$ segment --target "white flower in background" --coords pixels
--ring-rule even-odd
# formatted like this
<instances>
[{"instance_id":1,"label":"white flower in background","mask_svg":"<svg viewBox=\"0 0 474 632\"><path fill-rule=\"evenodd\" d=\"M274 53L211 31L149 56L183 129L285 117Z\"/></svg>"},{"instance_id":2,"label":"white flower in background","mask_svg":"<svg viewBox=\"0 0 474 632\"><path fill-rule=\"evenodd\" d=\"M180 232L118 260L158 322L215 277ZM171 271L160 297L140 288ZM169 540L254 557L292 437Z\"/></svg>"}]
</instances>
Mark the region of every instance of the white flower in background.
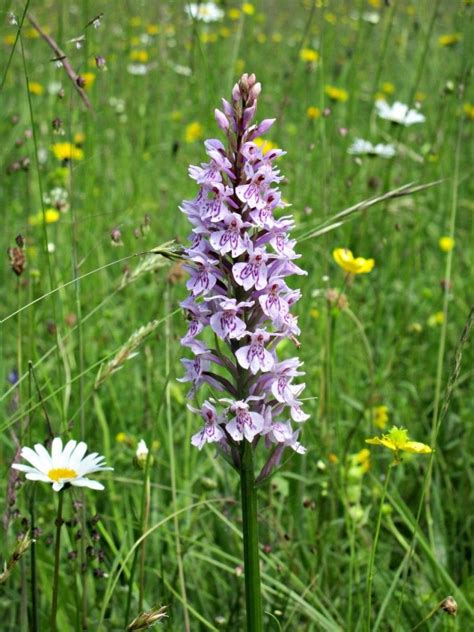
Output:
<instances>
[{"instance_id":1,"label":"white flower in background","mask_svg":"<svg viewBox=\"0 0 474 632\"><path fill-rule=\"evenodd\" d=\"M396 153L395 147L390 144L385 145L381 143L374 145L369 141L358 138L351 145L347 150L349 154L358 156L362 155L377 156L385 158L392 158Z\"/></svg>"},{"instance_id":2,"label":"white flower in background","mask_svg":"<svg viewBox=\"0 0 474 632\"><path fill-rule=\"evenodd\" d=\"M137 76L143 76L147 74L148 72L148 65L146 64L142 64L138 63L136 64L128 64L127 69L128 73Z\"/></svg>"},{"instance_id":3,"label":"white flower in background","mask_svg":"<svg viewBox=\"0 0 474 632\"><path fill-rule=\"evenodd\" d=\"M138 442L136 453L136 457L138 461L145 461L147 458L149 451L145 441L142 439Z\"/></svg>"},{"instance_id":4,"label":"white flower in background","mask_svg":"<svg viewBox=\"0 0 474 632\"><path fill-rule=\"evenodd\" d=\"M104 486L97 481L89 479L87 475L98 471L113 470L113 468L104 466L104 457L95 452L86 456L87 446L86 442L79 442L71 440L63 447L61 438L57 437L53 439L50 455L42 444L36 444L33 449L26 447L22 448L20 455L32 465L13 463L12 468L26 473L26 478L30 480L51 483L54 491L59 492L67 484L79 487L87 487L97 490L103 490Z\"/></svg>"},{"instance_id":5,"label":"white flower in background","mask_svg":"<svg viewBox=\"0 0 474 632\"><path fill-rule=\"evenodd\" d=\"M404 126L410 126L417 123L421 123L425 121L425 117L420 113L417 110L411 109L408 106L397 101L391 106L383 99L378 99L375 104L377 113L379 117Z\"/></svg>"},{"instance_id":6,"label":"white flower in background","mask_svg":"<svg viewBox=\"0 0 474 632\"><path fill-rule=\"evenodd\" d=\"M185 10L188 16L194 19L208 23L221 20L224 16L224 11L213 2L205 2L203 3L189 3L185 6Z\"/></svg>"}]
</instances>

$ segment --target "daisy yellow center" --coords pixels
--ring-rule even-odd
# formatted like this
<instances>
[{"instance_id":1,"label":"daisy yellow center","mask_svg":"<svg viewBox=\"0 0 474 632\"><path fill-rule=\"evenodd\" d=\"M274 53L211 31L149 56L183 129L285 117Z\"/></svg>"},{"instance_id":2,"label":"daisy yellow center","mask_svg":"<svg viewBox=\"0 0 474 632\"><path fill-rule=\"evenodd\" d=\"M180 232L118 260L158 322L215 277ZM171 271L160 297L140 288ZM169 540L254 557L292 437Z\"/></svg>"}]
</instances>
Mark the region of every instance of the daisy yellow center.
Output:
<instances>
[{"instance_id":1,"label":"daisy yellow center","mask_svg":"<svg viewBox=\"0 0 474 632\"><path fill-rule=\"evenodd\" d=\"M56 482L66 479L75 479L78 475L76 471L72 469L68 468L54 468L48 471L48 477Z\"/></svg>"}]
</instances>

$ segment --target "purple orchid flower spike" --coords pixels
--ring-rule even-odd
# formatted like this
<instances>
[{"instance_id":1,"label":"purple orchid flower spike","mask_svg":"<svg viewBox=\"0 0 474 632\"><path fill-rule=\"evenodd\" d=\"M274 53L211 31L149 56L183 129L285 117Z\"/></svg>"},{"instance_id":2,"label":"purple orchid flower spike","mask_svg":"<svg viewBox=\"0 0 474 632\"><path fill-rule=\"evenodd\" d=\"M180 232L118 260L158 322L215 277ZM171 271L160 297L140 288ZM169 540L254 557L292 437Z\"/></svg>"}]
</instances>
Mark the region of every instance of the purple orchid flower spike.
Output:
<instances>
[{"instance_id":1,"label":"purple orchid flower spike","mask_svg":"<svg viewBox=\"0 0 474 632\"><path fill-rule=\"evenodd\" d=\"M227 145L216 138L204 142L209 161L189 168L189 175L200 187L194 199L183 202L180 208L187 216L192 226L185 267L191 275L186 285L191 295L182 303L188 318L188 330L180 342L195 355L195 360L183 360L187 374L181 379L191 383L190 395L197 396L201 389L215 388L229 393L230 399L212 399L193 409L204 418L204 427L192 437L192 444L201 449L207 443L214 443L218 450L231 458L235 467L241 469L245 443L267 452L262 472L266 477L279 462L286 447L302 455L305 450L298 440L301 424L308 418L301 406L301 392L305 385L296 381L302 374L300 361L296 358L279 361L278 344L287 337L295 343L300 332L296 316L290 312L301 294L287 284L287 277L305 273L296 264L295 240L289 236L295 221L284 213L288 206L283 200L277 184L283 179L275 163L285 153L279 148L264 152L259 137L271 128L274 118L254 123L261 87L252 75L244 75L234 87L231 100L222 100L222 108L214 110L216 122L227 138Z\"/></svg>"}]
</instances>

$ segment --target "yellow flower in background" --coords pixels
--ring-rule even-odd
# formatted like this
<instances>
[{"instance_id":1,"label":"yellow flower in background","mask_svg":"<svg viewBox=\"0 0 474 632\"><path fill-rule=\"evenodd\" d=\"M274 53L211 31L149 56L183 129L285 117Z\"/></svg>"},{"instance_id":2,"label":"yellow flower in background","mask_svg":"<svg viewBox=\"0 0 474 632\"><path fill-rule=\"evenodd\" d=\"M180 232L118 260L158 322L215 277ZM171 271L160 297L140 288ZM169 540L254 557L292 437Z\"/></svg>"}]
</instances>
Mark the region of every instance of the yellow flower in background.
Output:
<instances>
[{"instance_id":1,"label":"yellow flower in background","mask_svg":"<svg viewBox=\"0 0 474 632\"><path fill-rule=\"evenodd\" d=\"M130 45L136 47L140 45L141 43L140 37L136 36L132 36L130 40Z\"/></svg>"},{"instance_id":2,"label":"yellow flower in background","mask_svg":"<svg viewBox=\"0 0 474 632\"><path fill-rule=\"evenodd\" d=\"M338 102L345 102L348 100L349 96L348 92L345 89L336 87L331 85L326 85L324 89L325 94L333 101Z\"/></svg>"},{"instance_id":3,"label":"yellow flower in background","mask_svg":"<svg viewBox=\"0 0 474 632\"><path fill-rule=\"evenodd\" d=\"M28 89L30 93L36 95L41 96L44 92L44 88L40 83L36 82L28 82Z\"/></svg>"},{"instance_id":4,"label":"yellow flower in background","mask_svg":"<svg viewBox=\"0 0 474 632\"><path fill-rule=\"evenodd\" d=\"M178 110L173 110L170 115L170 119L175 122L178 122L182 120L183 116L183 115L182 111Z\"/></svg>"},{"instance_id":5,"label":"yellow flower in background","mask_svg":"<svg viewBox=\"0 0 474 632\"><path fill-rule=\"evenodd\" d=\"M160 30L159 25L155 24L148 24L146 28L147 33L150 35L155 35L159 34Z\"/></svg>"},{"instance_id":6,"label":"yellow flower in background","mask_svg":"<svg viewBox=\"0 0 474 632\"><path fill-rule=\"evenodd\" d=\"M125 433L126 432L119 432L116 436L115 438L118 443L127 444L128 446L132 446L134 442L133 438Z\"/></svg>"},{"instance_id":7,"label":"yellow flower in background","mask_svg":"<svg viewBox=\"0 0 474 632\"><path fill-rule=\"evenodd\" d=\"M474 120L474 105L473 105L469 103L465 103L463 106L463 111L470 120Z\"/></svg>"},{"instance_id":8,"label":"yellow flower in background","mask_svg":"<svg viewBox=\"0 0 474 632\"><path fill-rule=\"evenodd\" d=\"M266 42L267 38L265 34L266 33L260 32L256 34L256 41L261 44L263 44Z\"/></svg>"},{"instance_id":9,"label":"yellow flower in background","mask_svg":"<svg viewBox=\"0 0 474 632\"><path fill-rule=\"evenodd\" d=\"M382 4L382 0L368 0L370 5L374 8L378 9L379 8L380 8Z\"/></svg>"},{"instance_id":10,"label":"yellow flower in background","mask_svg":"<svg viewBox=\"0 0 474 632\"><path fill-rule=\"evenodd\" d=\"M231 30L227 27L224 26L219 29L219 34L222 38L226 38L230 37L231 33Z\"/></svg>"},{"instance_id":11,"label":"yellow flower in background","mask_svg":"<svg viewBox=\"0 0 474 632\"><path fill-rule=\"evenodd\" d=\"M393 83L389 82L384 82L381 87L382 90L385 94L390 95L394 93L395 91L395 87Z\"/></svg>"},{"instance_id":12,"label":"yellow flower in background","mask_svg":"<svg viewBox=\"0 0 474 632\"><path fill-rule=\"evenodd\" d=\"M199 140L203 137L203 126L198 122L192 122L186 126L185 131L185 140L187 143L191 143L195 142Z\"/></svg>"},{"instance_id":13,"label":"yellow flower in background","mask_svg":"<svg viewBox=\"0 0 474 632\"><path fill-rule=\"evenodd\" d=\"M422 332L423 330L423 328L421 324L417 322L414 322L410 324L407 329L408 329L409 333L413 333L418 334Z\"/></svg>"},{"instance_id":14,"label":"yellow flower in background","mask_svg":"<svg viewBox=\"0 0 474 632\"><path fill-rule=\"evenodd\" d=\"M95 73L90 72L86 72L81 74L81 76L85 83L84 85L84 89L86 90L90 88L93 84L95 81L96 77Z\"/></svg>"},{"instance_id":15,"label":"yellow flower in background","mask_svg":"<svg viewBox=\"0 0 474 632\"><path fill-rule=\"evenodd\" d=\"M149 60L149 55L147 51L145 50L132 50L130 53L130 59L133 61L141 63L145 63Z\"/></svg>"},{"instance_id":16,"label":"yellow flower in background","mask_svg":"<svg viewBox=\"0 0 474 632\"><path fill-rule=\"evenodd\" d=\"M447 236L442 236L439 240L439 246L442 251L446 253L450 252L454 248L455 244L455 240L451 237Z\"/></svg>"},{"instance_id":17,"label":"yellow flower in background","mask_svg":"<svg viewBox=\"0 0 474 632\"><path fill-rule=\"evenodd\" d=\"M380 429L384 429L388 422L389 418L388 410L389 412L388 406L384 405L380 405L372 408L371 411L371 417L375 426Z\"/></svg>"},{"instance_id":18,"label":"yellow flower in background","mask_svg":"<svg viewBox=\"0 0 474 632\"><path fill-rule=\"evenodd\" d=\"M310 63L314 63L318 61L320 56L319 55L318 51L315 50L310 48L303 48L300 52L300 58L303 62Z\"/></svg>"},{"instance_id":19,"label":"yellow flower in background","mask_svg":"<svg viewBox=\"0 0 474 632\"><path fill-rule=\"evenodd\" d=\"M25 34L28 39L37 39L40 37L38 32L35 28L31 27L25 30ZM48 30L44 29L46 31L44 32L49 32L49 28Z\"/></svg>"},{"instance_id":20,"label":"yellow flower in background","mask_svg":"<svg viewBox=\"0 0 474 632\"><path fill-rule=\"evenodd\" d=\"M260 148L261 148L263 154L267 153L269 151L278 147L277 144L269 140L262 139L261 137L254 139L255 144Z\"/></svg>"},{"instance_id":21,"label":"yellow flower in background","mask_svg":"<svg viewBox=\"0 0 474 632\"><path fill-rule=\"evenodd\" d=\"M38 226L43 224L44 221L47 224L51 224L59 221L61 215L60 212L55 209L50 208L45 210L44 217L42 210L38 211L39 212L33 215L28 218L28 222L30 226Z\"/></svg>"},{"instance_id":22,"label":"yellow flower in background","mask_svg":"<svg viewBox=\"0 0 474 632\"><path fill-rule=\"evenodd\" d=\"M463 38L462 33L454 33L442 35L438 38L438 42L439 46L446 47L452 46L460 42Z\"/></svg>"},{"instance_id":23,"label":"yellow flower in background","mask_svg":"<svg viewBox=\"0 0 474 632\"><path fill-rule=\"evenodd\" d=\"M321 109L315 106L309 106L306 112L307 116L310 120L314 120L320 118L321 114Z\"/></svg>"},{"instance_id":24,"label":"yellow flower in background","mask_svg":"<svg viewBox=\"0 0 474 632\"><path fill-rule=\"evenodd\" d=\"M374 259L366 259L362 257L354 258L353 254L348 248L338 248L333 251L333 257L336 263L345 271L352 274L362 274L371 272L375 264Z\"/></svg>"},{"instance_id":25,"label":"yellow flower in background","mask_svg":"<svg viewBox=\"0 0 474 632\"><path fill-rule=\"evenodd\" d=\"M415 95L415 101L419 102L423 102L426 98L427 96L425 92L420 91L416 91L414 97Z\"/></svg>"},{"instance_id":26,"label":"yellow flower in background","mask_svg":"<svg viewBox=\"0 0 474 632\"><path fill-rule=\"evenodd\" d=\"M381 446L386 448L394 452L394 458L396 463L400 462L400 452L404 452L416 454L428 454L432 452L432 448L424 443L413 441L409 438L407 429L400 427L393 426L389 433L384 435L365 440L366 444Z\"/></svg>"},{"instance_id":27,"label":"yellow flower in background","mask_svg":"<svg viewBox=\"0 0 474 632\"><path fill-rule=\"evenodd\" d=\"M209 43L213 43L217 42L218 37L216 33L201 32L200 37L200 41L205 44Z\"/></svg>"},{"instance_id":28,"label":"yellow flower in background","mask_svg":"<svg viewBox=\"0 0 474 632\"><path fill-rule=\"evenodd\" d=\"M316 319L317 319L320 317L320 313L318 309L314 307L312 309L311 307L310 314L311 318Z\"/></svg>"},{"instance_id":29,"label":"yellow flower in background","mask_svg":"<svg viewBox=\"0 0 474 632\"><path fill-rule=\"evenodd\" d=\"M16 36L12 34L9 34L3 37L3 43L9 46L13 45L14 44L16 40Z\"/></svg>"},{"instance_id":30,"label":"yellow flower in background","mask_svg":"<svg viewBox=\"0 0 474 632\"><path fill-rule=\"evenodd\" d=\"M86 138L84 132L77 132L74 134L73 141L74 139L74 144L79 146L84 144Z\"/></svg>"},{"instance_id":31,"label":"yellow flower in background","mask_svg":"<svg viewBox=\"0 0 474 632\"><path fill-rule=\"evenodd\" d=\"M236 8L230 8L228 12L228 17L232 20L237 20L240 18L241 14L240 10Z\"/></svg>"},{"instance_id":32,"label":"yellow flower in background","mask_svg":"<svg viewBox=\"0 0 474 632\"><path fill-rule=\"evenodd\" d=\"M328 456L328 461L333 465L338 463L339 461L339 459L336 454L332 453L331 452Z\"/></svg>"},{"instance_id":33,"label":"yellow flower in background","mask_svg":"<svg viewBox=\"0 0 474 632\"><path fill-rule=\"evenodd\" d=\"M133 27L138 27L142 24L142 20L140 16L132 16L129 21L130 25Z\"/></svg>"},{"instance_id":34,"label":"yellow flower in background","mask_svg":"<svg viewBox=\"0 0 474 632\"><path fill-rule=\"evenodd\" d=\"M332 25L335 25L337 22L337 17L334 13L330 12L326 12L324 15L324 17L325 21Z\"/></svg>"},{"instance_id":35,"label":"yellow flower in background","mask_svg":"<svg viewBox=\"0 0 474 632\"><path fill-rule=\"evenodd\" d=\"M444 312L442 311L438 311L429 317L427 322L428 326L433 327L435 327L443 324L445 319L444 316Z\"/></svg>"},{"instance_id":36,"label":"yellow flower in background","mask_svg":"<svg viewBox=\"0 0 474 632\"><path fill-rule=\"evenodd\" d=\"M242 6L242 9L243 13L250 16L254 14L255 12L255 8L253 4L249 2L244 2Z\"/></svg>"},{"instance_id":37,"label":"yellow flower in background","mask_svg":"<svg viewBox=\"0 0 474 632\"><path fill-rule=\"evenodd\" d=\"M359 466L361 475L365 473L369 470L371 465L370 460L370 449L364 448L357 453L350 456L351 462L352 460L353 465Z\"/></svg>"},{"instance_id":38,"label":"yellow flower in background","mask_svg":"<svg viewBox=\"0 0 474 632\"><path fill-rule=\"evenodd\" d=\"M84 153L82 149L68 142L64 142L62 143L57 143L53 144L51 148L55 156L59 160L82 160L84 157Z\"/></svg>"}]
</instances>

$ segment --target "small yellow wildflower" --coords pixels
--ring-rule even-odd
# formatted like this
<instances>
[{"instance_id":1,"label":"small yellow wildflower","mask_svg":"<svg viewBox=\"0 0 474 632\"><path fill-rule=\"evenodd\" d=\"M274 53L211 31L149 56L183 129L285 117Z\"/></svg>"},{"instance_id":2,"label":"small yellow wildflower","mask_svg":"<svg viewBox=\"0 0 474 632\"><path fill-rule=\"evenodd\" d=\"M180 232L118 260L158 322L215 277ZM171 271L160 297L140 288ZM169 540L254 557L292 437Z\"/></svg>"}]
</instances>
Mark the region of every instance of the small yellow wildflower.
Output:
<instances>
[{"instance_id":1,"label":"small yellow wildflower","mask_svg":"<svg viewBox=\"0 0 474 632\"><path fill-rule=\"evenodd\" d=\"M320 311L316 308L311 308L310 313L311 318L316 319L318 319L320 316Z\"/></svg>"},{"instance_id":2,"label":"small yellow wildflower","mask_svg":"<svg viewBox=\"0 0 474 632\"><path fill-rule=\"evenodd\" d=\"M260 137L255 139L254 142L259 148L261 148L263 154L267 153L269 151L278 147L277 144L269 140L265 140Z\"/></svg>"},{"instance_id":3,"label":"small yellow wildflower","mask_svg":"<svg viewBox=\"0 0 474 632\"><path fill-rule=\"evenodd\" d=\"M11 46L15 43L16 37L16 36L12 34L9 34L3 37L3 43L9 46Z\"/></svg>"},{"instance_id":4,"label":"small yellow wildflower","mask_svg":"<svg viewBox=\"0 0 474 632\"><path fill-rule=\"evenodd\" d=\"M337 17L334 13L330 12L326 12L324 15L324 17L325 21L332 25L335 25L337 22Z\"/></svg>"},{"instance_id":5,"label":"small yellow wildflower","mask_svg":"<svg viewBox=\"0 0 474 632\"><path fill-rule=\"evenodd\" d=\"M369 0L369 3L372 7L377 9L381 7L382 1L383 0Z\"/></svg>"},{"instance_id":6,"label":"small yellow wildflower","mask_svg":"<svg viewBox=\"0 0 474 632\"><path fill-rule=\"evenodd\" d=\"M228 12L228 17L232 20L238 20L240 17L241 13L239 9L237 8L230 8Z\"/></svg>"},{"instance_id":7,"label":"small yellow wildflower","mask_svg":"<svg viewBox=\"0 0 474 632\"><path fill-rule=\"evenodd\" d=\"M138 27L142 24L142 20L140 16L132 16L129 21L130 25L133 27Z\"/></svg>"},{"instance_id":8,"label":"small yellow wildflower","mask_svg":"<svg viewBox=\"0 0 474 632\"><path fill-rule=\"evenodd\" d=\"M216 33L214 33L202 32L200 35L200 39L203 44L213 43L217 42L218 37Z\"/></svg>"},{"instance_id":9,"label":"small yellow wildflower","mask_svg":"<svg viewBox=\"0 0 474 632\"><path fill-rule=\"evenodd\" d=\"M370 439L366 439L365 442L371 445L377 445L385 447L394 452L394 459L396 463L400 463L400 452L405 452L417 454L428 454L432 452L432 448L429 446L420 442L410 440L408 436L408 432L405 428L393 426L388 434L382 435L382 437L375 437Z\"/></svg>"},{"instance_id":10,"label":"small yellow wildflower","mask_svg":"<svg viewBox=\"0 0 474 632\"><path fill-rule=\"evenodd\" d=\"M182 120L183 116L183 114L181 110L173 110L170 115L170 117L171 121L178 122Z\"/></svg>"},{"instance_id":11,"label":"small yellow wildflower","mask_svg":"<svg viewBox=\"0 0 474 632\"><path fill-rule=\"evenodd\" d=\"M115 438L118 443L126 444L131 447L134 443L133 438L128 435L124 432L119 432L116 436Z\"/></svg>"},{"instance_id":12,"label":"small yellow wildflower","mask_svg":"<svg viewBox=\"0 0 474 632\"><path fill-rule=\"evenodd\" d=\"M141 63L145 63L148 62L149 56L148 52L145 50L132 50L130 53L130 59L135 62Z\"/></svg>"},{"instance_id":13,"label":"small yellow wildflower","mask_svg":"<svg viewBox=\"0 0 474 632\"><path fill-rule=\"evenodd\" d=\"M339 461L339 459L336 454L332 453L331 452L328 456L328 461L332 464L337 464Z\"/></svg>"},{"instance_id":14,"label":"small yellow wildflower","mask_svg":"<svg viewBox=\"0 0 474 632\"><path fill-rule=\"evenodd\" d=\"M138 36L132 36L130 40L130 45L134 47L136 47L140 45L141 43L140 37Z\"/></svg>"},{"instance_id":15,"label":"small yellow wildflower","mask_svg":"<svg viewBox=\"0 0 474 632\"><path fill-rule=\"evenodd\" d=\"M384 405L380 405L372 408L371 411L371 417L375 426L380 429L384 429L388 422L389 417L388 410L388 406Z\"/></svg>"},{"instance_id":16,"label":"small yellow wildflower","mask_svg":"<svg viewBox=\"0 0 474 632\"><path fill-rule=\"evenodd\" d=\"M448 236L442 236L439 240L439 246L442 251L446 253L452 251L455 245L455 241L452 237Z\"/></svg>"},{"instance_id":17,"label":"small yellow wildflower","mask_svg":"<svg viewBox=\"0 0 474 632\"><path fill-rule=\"evenodd\" d=\"M185 141L188 143L192 143L199 140L203 137L203 126L198 122L192 122L186 126L185 131Z\"/></svg>"},{"instance_id":18,"label":"small yellow wildflower","mask_svg":"<svg viewBox=\"0 0 474 632\"><path fill-rule=\"evenodd\" d=\"M40 83L36 82L28 82L28 89L30 93L36 95L41 96L44 92L44 88Z\"/></svg>"},{"instance_id":19,"label":"small yellow wildflower","mask_svg":"<svg viewBox=\"0 0 474 632\"><path fill-rule=\"evenodd\" d=\"M412 322L408 327L409 334L410 333L420 334L423 330L423 328L421 324L417 322Z\"/></svg>"},{"instance_id":20,"label":"small yellow wildflower","mask_svg":"<svg viewBox=\"0 0 474 632\"><path fill-rule=\"evenodd\" d=\"M345 102L348 100L349 96L348 92L344 89L329 85L326 85L324 89L325 93L332 101L339 102Z\"/></svg>"},{"instance_id":21,"label":"small yellow wildflower","mask_svg":"<svg viewBox=\"0 0 474 632\"><path fill-rule=\"evenodd\" d=\"M453 46L460 42L463 38L462 33L454 33L450 34L441 35L438 39L438 45L445 47Z\"/></svg>"},{"instance_id":22,"label":"small yellow wildflower","mask_svg":"<svg viewBox=\"0 0 474 632\"><path fill-rule=\"evenodd\" d=\"M90 88L93 84L96 78L96 77L95 73L89 72L85 72L81 74L81 76L85 83L84 85L84 89L86 90Z\"/></svg>"},{"instance_id":23,"label":"small yellow wildflower","mask_svg":"<svg viewBox=\"0 0 474 632\"><path fill-rule=\"evenodd\" d=\"M160 30L159 25L155 24L148 24L146 28L147 33L150 35L155 35L159 34Z\"/></svg>"},{"instance_id":24,"label":"small yellow wildflower","mask_svg":"<svg viewBox=\"0 0 474 632\"><path fill-rule=\"evenodd\" d=\"M31 27L25 30L25 34L28 39L37 39L40 37L38 32L35 28Z\"/></svg>"},{"instance_id":25,"label":"small yellow wildflower","mask_svg":"<svg viewBox=\"0 0 474 632\"><path fill-rule=\"evenodd\" d=\"M444 312L442 311L438 311L433 314L428 318L427 322L428 326L433 327L435 327L443 324L444 322Z\"/></svg>"},{"instance_id":26,"label":"small yellow wildflower","mask_svg":"<svg viewBox=\"0 0 474 632\"><path fill-rule=\"evenodd\" d=\"M310 48L303 48L300 52L300 58L303 62L310 63L314 63L318 61L320 56L319 55L318 51L315 50Z\"/></svg>"},{"instance_id":27,"label":"small yellow wildflower","mask_svg":"<svg viewBox=\"0 0 474 632\"><path fill-rule=\"evenodd\" d=\"M74 143L76 146L80 146L84 144L86 138L84 132L76 132L73 137Z\"/></svg>"},{"instance_id":28,"label":"small yellow wildflower","mask_svg":"<svg viewBox=\"0 0 474 632\"><path fill-rule=\"evenodd\" d=\"M255 12L255 8L253 4L249 2L244 2L242 5L242 9L243 13L250 16L254 14Z\"/></svg>"},{"instance_id":29,"label":"small yellow wildflower","mask_svg":"<svg viewBox=\"0 0 474 632\"><path fill-rule=\"evenodd\" d=\"M393 83L389 82L384 82L381 87L382 90L385 94L390 95L394 93L395 91L395 87Z\"/></svg>"},{"instance_id":30,"label":"small yellow wildflower","mask_svg":"<svg viewBox=\"0 0 474 632\"><path fill-rule=\"evenodd\" d=\"M354 258L353 254L348 248L336 248L333 252L333 257L336 263L345 271L352 274L362 274L371 272L375 264L374 258L367 259L360 257Z\"/></svg>"},{"instance_id":31,"label":"small yellow wildflower","mask_svg":"<svg viewBox=\"0 0 474 632\"><path fill-rule=\"evenodd\" d=\"M53 144L51 148L55 156L59 160L82 160L84 157L84 153L82 149L74 146L72 143L64 142L60 143Z\"/></svg>"},{"instance_id":32,"label":"small yellow wildflower","mask_svg":"<svg viewBox=\"0 0 474 632\"><path fill-rule=\"evenodd\" d=\"M59 221L61 213L55 209L50 208L45 210L44 217L43 216L43 212L41 209L37 214L33 215L28 218L28 222L30 226L37 226L42 225L44 221L47 225Z\"/></svg>"},{"instance_id":33,"label":"small yellow wildflower","mask_svg":"<svg viewBox=\"0 0 474 632\"><path fill-rule=\"evenodd\" d=\"M225 39L231 36L231 31L228 27L224 26L219 29L219 35L223 38Z\"/></svg>"},{"instance_id":34,"label":"small yellow wildflower","mask_svg":"<svg viewBox=\"0 0 474 632\"><path fill-rule=\"evenodd\" d=\"M321 109L315 106L309 106L306 112L307 116L310 120L314 120L320 118L321 114Z\"/></svg>"},{"instance_id":35,"label":"small yellow wildflower","mask_svg":"<svg viewBox=\"0 0 474 632\"><path fill-rule=\"evenodd\" d=\"M463 111L470 120L474 120L474 105L469 103L465 103L463 106Z\"/></svg>"}]
</instances>

